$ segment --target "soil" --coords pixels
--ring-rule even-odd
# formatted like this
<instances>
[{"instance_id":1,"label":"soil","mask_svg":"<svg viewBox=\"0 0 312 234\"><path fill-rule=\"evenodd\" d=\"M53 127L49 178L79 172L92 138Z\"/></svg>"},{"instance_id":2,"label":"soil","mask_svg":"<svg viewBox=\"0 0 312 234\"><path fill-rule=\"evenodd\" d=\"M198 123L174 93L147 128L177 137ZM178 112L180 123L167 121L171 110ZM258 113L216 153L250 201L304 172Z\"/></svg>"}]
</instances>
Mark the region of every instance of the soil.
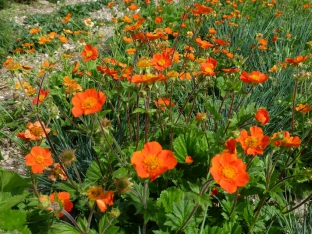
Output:
<instances>
[{"instance_id":1,"label":"soil","mask_svg":"<svg viewBox=\"0 0 312 234\"><path fill-rule=\"evenodd\" d=\"M25 166L24 161L25 153L20 150L14 142L14 140L16 133L12 133L9 128L5 127L0 130L0 167L6 170L14 171L22 175L26 175L28 170ZM7 18L13 20L27 29L31 26L24 24L24 19L29 15L40 13L41 14L49 14L57 10L63 4L68 5L92 1L90 0L66 0L62 3L54 4L44 0L40 0L30 5L19 4L7 10L3 10L0 14L6 14ZM0 108L14 108L14 105L8 107L4 104L14 100L14 96L16 92L13 88L12 82L8 82L12 79L6 71L6 69L0 67ZM112 16L110 12L107 8L103 7L101 10L91 13L91 19L111 20ZM113 27L101 27L98 32L104 35L104 40L110 37L113 33ZM47 54L37 54L34 63L40 64L49 57ZM61 53L75 47L70 44L65 44L55 53ZM78 59L79 54L75 55ZM25 60L22 57L21 60ZM1 117L0 121L3 121Z\"/></svg>"}]
</instances>

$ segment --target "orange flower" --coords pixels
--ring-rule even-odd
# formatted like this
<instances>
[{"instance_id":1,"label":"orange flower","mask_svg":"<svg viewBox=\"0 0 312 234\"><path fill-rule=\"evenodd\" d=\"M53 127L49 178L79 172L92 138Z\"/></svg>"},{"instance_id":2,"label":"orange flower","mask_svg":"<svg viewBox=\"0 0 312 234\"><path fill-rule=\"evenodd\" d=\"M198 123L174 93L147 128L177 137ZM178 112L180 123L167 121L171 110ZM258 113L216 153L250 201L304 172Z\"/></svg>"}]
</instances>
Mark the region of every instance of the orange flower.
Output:
<instances>
[{"instance_id":1,"label":"orange flower","mask_svg":"<svg viewBox=\"0 0 312 234\"><path fill-rule=\"evenodd\" d=\"M50 39L53 39L56 35L57 37L57 33L55 32L50 32L48 35Z\"/></svg>"},{"instance_id":2,"label":"orange flower","mask_svg":"<svg viewBox=\"0 0 312 234\"><path fill-rule=\"evenodd\" d=\"M137 21L138 20L141 18L140 14L136 13L132 15L132 18Z\"/></svg>"},{"instance_id":3,"label":"orange flower","mask_svg":"<svg viewBox=\"0 0 312 234\"><path fill-rule=\"evenodd\" d=\"M49 93L49 90L46 90L40 89L39 96L39 98L37 97L33 99L33 104L38 104L42 103L42 102L46 97Z\"/></svg>"},{"instance_id":4,"label":"orange flower","mask_svg":"<svg viewBox=\"0 0 312 234\"><path fill-rule=\"evenodd\" d=\"M169 108L170 106L174 106L174 104L175 103L171 102L169 98L160 98L156 101L155 99L154 104L163 111L166 109L164 108Z\"/></svg>"},{"instance_id":5,"label":"orange flower","mask_svg":"<svg viewBox=\"0 0 312 234\"><path fill-rule=\"evenodd\" d=\"M198 3L194 3L194 8L195 9L191 10L194 14L210 14L213 10L212 8L208 7L205 6Z\"/></svg>"},{"instance_id":6,"label":"orange flower","mask_svg":"<svg viewBox=\"0 0 312 234\"><path fill-rule=\"evenodd\" d=\"M106 95L102 92L98 92L93 88L92 88L84 91L85 92L80 92L75 95L72 99L73 106L72 110L72 114L76 117L78 117L81 115L87 115L95 113L101 110L106 100Z\"/></svg>"},{"instance_id":7,"label":"orange flower","mask_svg":"<svg viewBox=\"0 0 312 234\"><path fill-rule=\"evenodd\" d=\"M225 153L217 154L212 160L212 167L210 168L210 172L215 181L227 192L231 194L237 191L238 186L244 186L248 183L249 179L249 175L246 171L246 166L242 160L238 158L235 154Z\"/></svg>"},{"instance_id":8,"label":"orange flower","mask_svg":"<svg viewBox=\"0 0 312 234\"><path fill-rule=\"evenodd\" d=\"M60 34L59 39L62 43L68 43L68 40L65 36L61 35Z\"/></svg>"},{"instance_id":9,"label":"orange flower","mask_svg":"<svg viewBox=\"0 0 312 234\"><path fill-rule=\"evenodd\" d=\"M145 83L149 82L164 81L168 79L168 78L161 74L153 74L147 73L149 74L140 75L142 74L133 75L131 79L130 77L131 82L136 84L139 83Z\"/></svg>"},{"instance_id":10,"label":"orange flower","mask_svg":"<svg viewBox=\"0 0 312 234\"><path fill-rule=\"evenodd\" d=\"M309 4L305 4L304 3L303 8L308 9L306 8L310 8L310 4L308 3Z\"/></svg>"},{"instance_id":11,"label":"orange flower","mask_svg":"<svg viewBox=\"0 0 312 234\"><path fill-rule=\"evenodd\" d=\"M75 61L74 67L72 71L72 73L76 73L77 72L79 68L79 64L78 61Z\"/></svg>"},{"instance_id":12,"label":"orange flower","mask_svg":"<svg viewBox=\"0 0 312 234\"><path fill-rule=\"evenodd\" d=\"M308 56L303 57L302 55L298 55L297 57L293 58L286 58L286 59L285 61L289 63L291 64L289 65L298 65L308 59Z\"/></svg>"},{"instance_id":13,"label":"orange flower","mask_svg":"<svg viewBox=\"0 0 312 234\"><path fill-rule=\"evenodd\" d=\"M263 125L267 124L269 122L270 118L268 113L266 109L262 108L261 108L259 109L258 109L255 115L256 120Z\"/></svg>"},{"instance_id":14,"label":"orange flower","mask_svg":"<svg viewBox=\"0 0 312 234\"><path fill-rule=\"evenodd\" d=\"M259 154L263 155L263 151L267 146L270 142L270 138L268 136L264 135L262 130L261 128L256 126L251 126L250 129L251 134L250 134L245 130L240 131L240 137L239 137L235 140L240 143L246 154L251 155L255 155Z\"/></svg>"},{"instance_id":15,"label":"orange flower","mask_svg":"<svg viewBox=\"0 0 312 234\"><path fill-rule=\"evenodd\" d=\"M213 35L217 33L217 31L213 28L209 28L209 34Z\"/></svg>"},{"instance_id":16,"label":"orange flower","mask_svg":"<svg viewBox=\"0 0 312 234\"><path fill-rule=\"evenodd\" d=\"M296 108L296 110L302 113L307 113L311 111L312 109L309 105L310 104L299 104Z\"/></svg>"},{"instance_id":17,"label":"orange flower","mask_svg":"<svg viewBox=\"0 0 312 234\"><path fill-rule=\"evenodd\" d=\"M56 181L57 177L58 177L62 180L67 180L67 176L63 169L62 168L59 163L54 163L53 166L54 167L51 171L50 175L48 175L48 179L53 180L51 181Z\"/></svg>"},{"instance_id":18,"label":"orange flower","mask_svg":"<svg viewBox=\"0 0 312 234\"><path fill-rule=\"evenodd\" d=\"M34 28L30 29L29 33L32 34L36 34L40 32L42 30L39 28Z\"/></svg>"},{"instance_id":19,"label":"orange flower","mask_svg":"<svg viewBox=\"0 0 312 234\"><path fill-rule=\"evenodd\" d=\"M162 23L163 21L162 17L158 16L155 18L155 23L158 24Z\"/></svg>"},{"instance_id":20,"label":"orange flower","mask_svg":"<svg viewBox=\"0 0 312 234\"><path fill-rule=\"evenodd\" d=\"M237 154L236 145L236 140L231 138L230 139L229 138L225 144L226 148L225 150L223 150L223 153Z\"/></svg>"},{"instance_id":21,"label":"orange flower","mask_svg":"<svg viewBox=\"0 0 312 234\"><path fill-rule=\"evenodd\" d=\"M97 205L99 208L101 212L105 212L107 208L106 204L110 206L114 204L113 198L114 196L114 192L110 190L111 191L104 192L103 188L99 186L93 186L87 190L87 194L90 200L96 201Z\"/></svg>"},{"instance_id":22,"label":"orange flower","mask_svg":"<svg viewBox=\"0 0 312 234\"><path fill-rule=\"evenodd\" d=\"M298 136L292 137L290 135L288 131L284 131L282 132L278 132L273 134L272 141L274 141L274 145L277 146L281 146L289 148L293 147L297 148L300 146L301 142L300 138Z\"/></svg>"},{"instance_id":23,"label":"orange flower","mask_svg":"<svg viewBox=\"0 0 312 234\"><path fill-rule=\"evenodd\" d=\"M97 70L104 74L110 75L111 76L115 79L118 79L118 75L116 70L113 68L106 67L106 68L99 66L95 67L97 68Z\"/></svg>"},{"instance_id":24,"label":"orange flower","mask_svg":"<svg viewBox=\"0 0 312 234\"><path fill-rule=\"evenodd\" d=\"M135 151L131 159L131 163L136 169L137 173L140 178L150 178L151 183L153 181L160 175L168 170L172 169L176 166L177 160L174 156L172 151L168 150L163 150L161 145L158 142L154 141L153 142L149 142L145 144L143 149L140 151Z\"/></svg>"},{"instance_id":25,"label":"orange flower","mask_svg":"<svg viewBox=\"0 0 312 234\"><path fill-rule=\"evenodd\" d=\"M129 10L133 10L134 11L138 9L138 5L137 4L133 4L127 7Z\"/></svg>"},{"instance_id":26,"label":"orange flower","mask_svg":"<svg viewBox=\"0 0 312 234\"><path fill-rule=\"evenodd\" d=\"M50 195L50 200L52 204L50 209L52 209L52 211L60 214L57 216L62 217L63 215L63 213L58 213L60 212L64 209L65 211L69 212L71 211L73 207L73 203L70 200L70 194L67 192L62 192L56 193L56 192ZM58 210L57 210L53 207L58 207L59 205L60 209ZM58 205L58 206L53 204L53 203L57 203Z\"/></svg>"},{"instance_id":27,"label":"orange flower","mask_svg":"<svg viewBox=\"0 0 312 234\"><path fill-rule=\"evenodd\" d=\"M203 74L209 76L214 76L218 73L213 70L215 69L217 65L217 61L211 58L208 58L205 63L201 63L200 65L201 69L201 74Z\"/></svg>"},{"instance_id":28,"label":"orange flower","mask_svg":"<svg viewBox=\"0 0 312 234\"><path fill-rule=\"evenodd\" d=\"M130 55L134 54L136 51L136 49L134 48L130 48L126 50L126 53Z\"/></svg>"},{"instance_id":29,"label":"orange flower","mask_svg":"<svg viewBox=\"0 0 312 234\"><path fill-rule=\"evenodd\" d=\"M45 44L50 42L52 40L45 35L43 36L41 36L38 42L40 44Z\"/></svg>"},{"instance_id":30,"label":"orange flower","mask_svg":"<svg viewBox=\"0 0 312 234\"><path fill-rule=\"evenodd\" d=\"M153 59L151 61L153 67L157 70L162 71L169 67L171 67L172 63L171 58L170 60L170 55L168 53L164 53L160 54L161 53L157 53L153 55Z\"/></svg>"},{"instance_id":31,"label":"orange flower","mask_svg":"<svg viewBox=\"0 0 312 234\"><path fill-rule=\"evenodd\" d=\"M268 79L269 75L261 73L262 72L257 71L253 71L249 74L245 71L243 71L240 77L240 78L243 82L250 83L262 83L266 81Z\"/></svg>"},{"instance_id":32,"label":"orange flower","mask_svg":"<svg viewBox=\"0 0 312 234\"><path fill-rule=\"evenodd\" d=\"M39 121L37 121L34 123L28 122L26 126L27 129L25 130L24 137L29 140L39 140L43 137L47 137L46 136L44 132L45 129L47 135L50 131L50 129L45 127L44 123L43 122L44 131L42 128Z\"/></svg>"},{"instance_id":33,"label":"orange flower","mask_svg":"<svg viewBox=\"0 0 312 234\"><path fill-rule=\"evenodd\" d=\"M67 94L72 94L78 91L82 91L82 89L81 85L77 84L77 82L73 79L72 79L67 76L64 77L63 85L66 87L65 90Z\"/></svg>"},{"instance_id":34,"label":"orange flower","mask_svg":"<svg viewBox=\"0 0 312 234\"><path fill-rule=\"evenodd\" d=\"M240 69L238 67L234 67L232 68L226 68L222 69L223 72L228 73L235 73L239 71Z\"/></svg>"},{"instance_id":35,"label":"orange flower","mask_svg":"<svg viewBox=\"0 0 312 234\"><path fill-rule=\"evenodd\" d=\"M228 46L231 44L228 42L224 41L220 38L216 38L213 40L217 45L224 46Z\"/></svg>"},{"instance_id":36,"label":"orange flower","mask_svg":"<svg viewBox=\"0 0 312 234\"><path fill-rule=\"evenodd\" d=\"M131 43L133 40L130 38L124 36L123 39L126 43Z\"/></svg>"},{"instance_id":37,"label":"orange flower","mask_svg":"<svg viewBox=\"0 0 312 234\"><path fill-rule=\"evenodd\" d=\"M215 47L214 46L214 45L205 40L201 40L201 38L197 38L196 41L196 42L200 47L204 49L209 48Z\"/></svg>"},{"instance_id":38,"label":"orange flower","mask_svg":"<svg viewBox=\"0 0 312 234\"><path fill-rule=\"evenodd\" d=\"M86 58L82 61L85 62L86 62L90 60L96 60L98 56L98 49L95 45L93 48L90 44L88 44L84 46L84 49L81 54L81 57Z\"/></svg>"},{"instance_id":39,"label":"orange flower","mask_svg":"<svg viewBox=\"0 0 312 234\"><path fill-rule=\"evenodd\" d=\"M45 167L49 166L53 164L53 159L52 159L50 150L46 148L42 148L41 146L36 146L31 149L30 154L27 154L25 157L25 163L26 165L31 167L32 172L36 174L40 174L44 171Z\"/></svg>"},{"instance_id":40,"label":"orange flower","mask_svg":"<svg viewBox=\"0 0 312 234\"><path fill-rule=\"evenodd\" d=\"M190 164L194 163L193 162L193 158L190 156L186 156L185 161L185 163Z\"/></svg>"},{"instance_id":41,"label":"orange flower","mask_svg":"<svg viewBox=\"0 0 312 234\"><path fill-rule=\"evenodd\" d=\"M62 22L65 23L69 22L70 19L72 15L71 13L68 13L65 18L62 19Z\"/></svg>"}]
</instances>

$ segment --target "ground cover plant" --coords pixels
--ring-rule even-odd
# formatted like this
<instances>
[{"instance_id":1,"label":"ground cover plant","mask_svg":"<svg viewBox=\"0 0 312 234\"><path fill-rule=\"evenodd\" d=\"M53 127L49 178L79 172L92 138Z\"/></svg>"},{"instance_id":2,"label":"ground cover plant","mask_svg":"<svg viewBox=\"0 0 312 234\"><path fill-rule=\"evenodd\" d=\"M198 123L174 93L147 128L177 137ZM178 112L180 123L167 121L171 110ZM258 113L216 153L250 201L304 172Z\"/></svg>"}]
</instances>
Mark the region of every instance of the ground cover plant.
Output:
<instances>
[{"instance_id":1,"label":"ground cover plant","mask_svg":"<svg viewBox=\"0 0 312 234\"><path fill-rule=\"evenodd\" d=\"M83 14L73 6L61 8L57 17L47 23L44 16L34 16L27 19L29 24L34 24L17 43L12 55L5 60L3 65L12 79L12 88L19 92L14 105L25 121L16 126L14 136L8 136L19 145L25 153L25 164L30 171L25 177L9 171L1 170L0 213L0 230L24 233L279 233L311 233L312 171L311 166L312 144L312 83L311 78L312 56L312 16L309 1L227 1L213 0L190 2L125 0L107 3L106 7L123 13L113 17L114 34L102 44L98 29L108 23ZM50 55L39 63L34 63L35 55L42 52ZM54 53L57 48L69 46L76 48L62 53ZM11 117L10 111L2 107L3 115Z\"/></svg>"}]
</instances>

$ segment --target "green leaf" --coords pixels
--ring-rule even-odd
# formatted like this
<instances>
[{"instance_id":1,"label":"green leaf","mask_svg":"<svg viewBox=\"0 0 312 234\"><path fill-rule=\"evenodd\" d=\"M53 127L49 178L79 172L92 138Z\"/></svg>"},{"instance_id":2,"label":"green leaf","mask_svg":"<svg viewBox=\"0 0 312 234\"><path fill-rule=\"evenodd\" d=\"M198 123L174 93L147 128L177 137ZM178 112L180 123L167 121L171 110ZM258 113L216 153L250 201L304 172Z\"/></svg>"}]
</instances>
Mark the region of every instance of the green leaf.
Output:
<instances>
[{"instance_id":1,"label":"green leaf","mask_svg":"<svg viewBox=\"0 0 312 234\"><path fill-rule=\"evenodd\" d=\"M26 213L20 210L11 210L9 209L3 210L1 208L0 213L0 230L12 231L16 230L21 232L18 233L27 234L32 234L26 226Z\"/></svg>"},{"instance_id":2,"label":"green leaf","mask_svg":"<svg viewBox=\"0 0 312 234\"><path fill-rule=\"evenodd\" d=\"M80 232L73 226L67 223L57 223L51 226L51 232L54 234L61 234L59 233L66 234L80 234Z\"/></svg>"},{"instance_id":3,"label":"green leaf","mask_svg":"<svg viewBox=\"0 0 312 234\"><path fill-rule=\"evenodd\" d=\"M0 169L0 187L2 192L10 192L12 195L24 193L23 192L25 188L30 188L31 186L30 182L30 178L23 178L19 175L18 174L13 172L5 171L1 168Z\"/></svg>"},{"instance_id":4,"label":"green leaf","mask_svg":"<svg viewBox=\"0 0 312 234\"><path fill-rule=\"evenodd\" d=\"M132 113L132 114L139 113L147 113L147 111L145 109L141 108L136 108Z\"/></svg>"},{"instance_id":5,"label":"green leaf","mask_svg":"<svg viewBox=\"0 0 312 234\"><path fill-rule=\"evenodd\" d=\"M177 159L179 163L183 163L185 159L186 156L188 156L186 145L185 138L183 135L179 135L174 141L173 143L174 155Z\"/></svg>"},{"instance_id":6,"label":"green leaf","mask_svg":"<svg viewBox=\"0 0 312 234\"><path fill-rule=\"evenodd\" d=\"M179 189L174 187L171 187L161 192L160 196L157 200L157 204L159 207L163 207L165 211L165 213L169 213L173 212L173 203L182 199L183 195L183 191Z\"/></svg>"},{"instance_id":7,"label":"green leaf","mask_svg":"<svg viewBox=\"0 0 312 234\"><path fill-rule=\"evenodd\" d=\"M111 216L106 213L105 213L101 219L100 219L98 227L99 227L99 233L102 233L104 228L106 228L105 232L104 232L105 234L109 233L112 234L116 234L119 229L120 228L113 225L119 222L115 219L112 219L112 216Z\"/></svg>"},{"instance_id":8,"label":"green leaf","mask_svg":"<svg viewBox=\"0 0 312 234\"><path fill-rule=\"evenodd\" d=\"M9 209L13 207L24 200L27 196L29 193L26 191L24 191L23 194L19 195L11 196L11 194L9 193L0 192L0 210L2 210Z\"/></svg>"},{"instance_id":9,"label":"green leaf","mask_svg":"<svg viewBox=\"0 0 312 234\"><path fill-rule=\"evenodd\" d=\"M77 220L77 224L81 229L81 230L85 232L87 228L88 224L88 223L87 219L83 216L84 217L79 216Z\"/></svg>"},{"instance_id":10,"label":"green leaf","mask_svg":"<svg viewBox=\"0 0 312 234\"><path fill-rule=\"evenodd\" d=\"M102 179L103 176L102 176L98 163L96 161L92 161L92 162L88 169L86 173L86 176L89 181L91 181L95 182Z\"/></svg>"},{"instance_id":11,"label":"green leaf","mask_svg":"<svg viewBox=\"0 0 312 234\"><path fill-rule=\"evenodd\" d=\"M172 230L179 230L188 218L192 211L194 207L194 203L190 201L186 201L185 199L181 199L179 202L173 203L173 212L170 214L166 214L166 215L168 219L164 224L172 228L170 229ZM196 225L194 219L194 215L190 220L188 224L188 225L192 226Z\"/></svg>"}]
</instances>

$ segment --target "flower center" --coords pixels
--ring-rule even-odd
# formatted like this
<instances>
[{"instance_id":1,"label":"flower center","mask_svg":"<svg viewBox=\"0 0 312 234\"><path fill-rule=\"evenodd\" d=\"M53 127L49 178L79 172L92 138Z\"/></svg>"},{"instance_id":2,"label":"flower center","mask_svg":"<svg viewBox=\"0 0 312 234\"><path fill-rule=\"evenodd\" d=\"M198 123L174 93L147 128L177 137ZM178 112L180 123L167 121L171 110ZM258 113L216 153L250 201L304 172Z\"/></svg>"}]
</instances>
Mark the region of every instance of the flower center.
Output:
<instances>
[{"instance_id":1,"label":"flower center","mask_svg":"<svg viewBox=\"0 0 312 234\"><path fill-rule=\"evenodd\" d=\"M36 136L40 136L43 132L43 131L41 127L32 127L34 128L30 129L31 134Z\"/></svg>"},{"instance_id":2,"label":"flower center","mask_svg":"<svg viewBox=\"0 0 312 234\"><path fill-rule=\"evenodd\" d=\"M39 101L43 101L45 99L46 95L42 94L40 94L39 97Z\"/></svg>"},{"instance_id":3,"label":"flower center","mask_svg":"<svg viewBox=\"0 0 312 234\"><path fill-rule=\"evenodd\" d=\"M160 59L157 63L158 65L163 66L165 65L166 61L164 59Z\"/></svg>"},{"instance_id":4,"label":"flower center","mask_svg":"<svg viewBox=\"0 0 312 234\"><path fill-rule=\"evenodd\" d=\"M221 174L222 172L223 177L225 177L227 179L233 180L238 176L236 168L233 167L229 165L225 165L222 169Z\"/></svg>"},{"instance_id":5,"label":"flower center","mask_svg":"<svg viewBox=\"0 0 312 234\"><path fill-rule=\"evenodd\" d=\"M205 72L210 73L214 70L210 67L206 67L205 70Z\"/></svg>"},{"instance_id":6,"label":"flower center","mask_svg":"<svg viewBox=\"0 0 312 234\"><path fill-rule=\"evenodd\" d=\"M259 146L259 139L257 137L253 136L250 136L245 139L245 144L250 148L255 148Z\"/></svg>"},{"instance_id":7,"label":"flower center","mask_svg":"<svg viewBox=\"0 0 312 234\"><path fill-rule=\"evenodd\" d=\"M44 157L42 155L38 155L35 157L35 161L39 164L42 164L44 161Z\"/></svg>"},{"instance_id":8,"label":"flower center","mask_svg":"<svg viewBox=\"0 0 312 234\"><path fill-rule=\"evenodd\" d=\"M259 80L261 78L257 75L250 75L250 78L253 80Z\"/></svg>"},{"instance_id":9,"label":"flower center","mask_svg":"<svg viewBox=\"0 0 312 234\"><path fill-rule=\"evenodd\" d=\"M159 158L155 155L148 155L143 161L145 168L148 172L152 172L156 171L160 169L162 165L162 159Z\"/></svg>"},{"instance_id":10,"label":"flower center","mask_svg":"<svg viewBox=\"0 0 312 234\"><path fill-rule=\"evenodd\" d=\"M87 57L91 57L93 53L91 52L93 51L87 51L86 54Z\"/></svg>"},{"instance_id":11,"label":"flower center","mask_svg":"<svg viewBox=\"0 0 312 234\"><path fill-rule=\"evenodd\" d=\"M94 108L98 103L97 99L93 97L89 97L85 99L82 103L81 109L82 108L84 110L86 110Z\"/></svg>"}]
</instances>

